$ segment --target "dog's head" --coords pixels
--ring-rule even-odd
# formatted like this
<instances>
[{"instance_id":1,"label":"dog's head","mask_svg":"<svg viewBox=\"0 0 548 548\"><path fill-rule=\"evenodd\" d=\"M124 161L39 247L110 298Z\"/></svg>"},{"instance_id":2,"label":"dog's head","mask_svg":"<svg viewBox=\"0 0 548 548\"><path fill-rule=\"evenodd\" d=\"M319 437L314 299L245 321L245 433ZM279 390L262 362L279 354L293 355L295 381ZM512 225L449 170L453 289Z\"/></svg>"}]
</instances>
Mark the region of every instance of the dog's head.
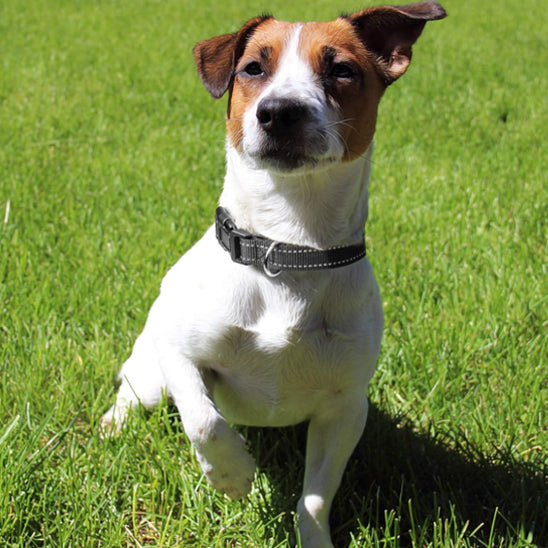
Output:
<instances>
[{"instance_id":1,"label":"dog's head","mask_svg":"<svg viewBox=\"0 0 548 548\"><path fill-rule=\"evenodd\" d=\"M421 33L426 22L446 17L444 9L433 0L397 7L374 7L324 23L291 23L278 21L269 16L256 17L245 23L239 31L200 42L193 49L199 75L210 94L217 99L229 90L227 125L229 144L238 150L253 167L284 172L309 170L341 161L352 161L365 152L373 139L378 103L385 89L405 72L411 59L411 47Z\"/></svg>"}]
</instances>

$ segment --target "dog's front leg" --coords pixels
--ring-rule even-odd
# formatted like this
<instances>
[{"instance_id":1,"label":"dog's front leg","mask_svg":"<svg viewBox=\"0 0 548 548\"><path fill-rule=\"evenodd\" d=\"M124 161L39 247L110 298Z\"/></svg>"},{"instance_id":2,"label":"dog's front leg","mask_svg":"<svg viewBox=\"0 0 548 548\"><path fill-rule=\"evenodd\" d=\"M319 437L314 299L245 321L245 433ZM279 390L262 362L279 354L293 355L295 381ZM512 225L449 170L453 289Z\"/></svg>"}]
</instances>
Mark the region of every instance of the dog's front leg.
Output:
<instances>
[{"instance_id":1,"label":"dog's front leg","mask_svg":"<svg viewBox=\"0 0 548 548\"><path fill-rule=\"evenodd\" d=\"M332 416L320 416L312 418L309 425L306 452L306 462L303 492L298 504L299 530L303 548L333 548L329 528L329 515L331 504L338 487L347 462L363 432L367 416L368 402L366 395L360 395L352 402L345 402L345 411Z\"/></svg>"},{"instance_id":2,"label":"dog's front leg","mask_svg":"<svg viewBox=\"0 0 548 548\"><path fill-rule=\"evenodd\" d=\"M170 395L179 411L185 432L195 449L197 458L208 481L214 488L234 499L239 499L248 494L255 473L255 462L246 450L244 438L232 430L214 403L208 386L211 373L206 369L199 367L175 349L162 350L162 362L170 390Z\"/></svg>"}]
</instances>

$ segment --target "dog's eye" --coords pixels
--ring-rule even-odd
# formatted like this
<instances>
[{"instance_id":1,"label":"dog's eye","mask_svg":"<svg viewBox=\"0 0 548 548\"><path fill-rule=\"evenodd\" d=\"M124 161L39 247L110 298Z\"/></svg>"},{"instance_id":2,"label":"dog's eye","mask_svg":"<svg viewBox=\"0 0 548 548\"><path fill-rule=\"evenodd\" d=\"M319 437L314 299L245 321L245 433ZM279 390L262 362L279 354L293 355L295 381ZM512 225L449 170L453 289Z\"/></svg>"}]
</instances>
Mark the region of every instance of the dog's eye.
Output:
<instances>
[{"instance_id":1,"label":"dog's eye","mask_svg":"<svg viewBox=\"0 0 548 548\"><path fill-rule=\"evenodd\" d=\"M264 72L262 67L258 62L254 61L249 63L244 67L244 71L247 75L254 76L262 75Z\"/></svg>"},{"instance_id":2,"label":"dog's eye","mask_svg":"<svg viewBox=\"0 0 548 548\"><path fill-rule=\"evenodd\" d=\"M331 77L338 79L353 79L356 75L356 73L352 66L346 63L337 63L333 65L330 73Z\"/></svg>"}]
</instances>

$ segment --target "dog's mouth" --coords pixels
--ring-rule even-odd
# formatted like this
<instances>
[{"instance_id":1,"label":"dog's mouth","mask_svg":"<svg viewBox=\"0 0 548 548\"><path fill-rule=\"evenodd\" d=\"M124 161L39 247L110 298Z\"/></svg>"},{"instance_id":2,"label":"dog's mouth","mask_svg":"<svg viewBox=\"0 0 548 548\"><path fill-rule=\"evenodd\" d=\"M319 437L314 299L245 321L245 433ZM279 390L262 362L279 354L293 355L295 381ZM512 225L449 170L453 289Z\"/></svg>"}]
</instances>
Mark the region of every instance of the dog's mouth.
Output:
<instances>
[{"instance_id":1,"label":"dog's mouth","mask_svg":"<svg viewBox=\"0 0 548 548\"><path fill-rule=\"evenodd\" d=\"M257 153L253 155L255 161L263 167L285 172L297 170L306 166L312 168L318 165L321 161L319 155L312 154L302 147L294 146L271 146L263 146Z\"/></svg>"},{"instance_id":2,"label":"dog's mouth","mask_svg":"<svg viewBox=\"0 0 548 548\"><path fill-rule=\"evenodd\" d=\"M270 136L264 136L259 146L248 148L245 152L248 157L258 168L285 173L308 171L323 167L337 161L336 155L330 146L328 141L320 130L317 130L314 135L305 135L299 134L284 136L284 138L274 138Z\"/></svg>"}]
</instances>

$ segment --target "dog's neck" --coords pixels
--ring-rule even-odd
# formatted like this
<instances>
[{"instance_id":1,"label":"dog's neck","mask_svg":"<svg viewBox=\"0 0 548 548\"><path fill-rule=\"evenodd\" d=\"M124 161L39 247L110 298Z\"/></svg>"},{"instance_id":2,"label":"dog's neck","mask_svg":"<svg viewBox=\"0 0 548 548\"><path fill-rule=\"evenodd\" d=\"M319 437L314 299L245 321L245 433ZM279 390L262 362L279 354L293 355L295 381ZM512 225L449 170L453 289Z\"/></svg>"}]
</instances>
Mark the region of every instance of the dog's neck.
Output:
<instances>
[{"instance_id":1,"label":"dog's neck","mask_svg":"<svg viewBox=\"0 0 548 548\"><path fill-rule=\"evenodd\" d=\"M300 175L275 173L265 170L252 169L233 147L227 144L227 170L220 205L228 209L239 227L276 241L325 249L330 247L355 243L361 240L368 213L368 186L371 164L372 144L363 156L351 162L338 163L323 170L310 171Z\"/></svg>"}]
</instances>

